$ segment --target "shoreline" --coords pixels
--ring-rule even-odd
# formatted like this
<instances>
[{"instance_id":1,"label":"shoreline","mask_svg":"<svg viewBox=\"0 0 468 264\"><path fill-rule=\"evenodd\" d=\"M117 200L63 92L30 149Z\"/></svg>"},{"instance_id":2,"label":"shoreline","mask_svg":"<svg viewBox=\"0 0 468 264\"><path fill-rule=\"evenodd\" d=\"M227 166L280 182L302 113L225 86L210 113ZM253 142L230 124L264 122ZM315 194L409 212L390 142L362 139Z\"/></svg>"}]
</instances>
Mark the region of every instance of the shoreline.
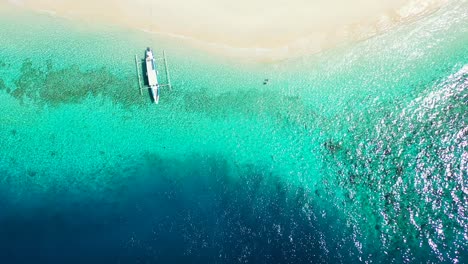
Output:
<instances>
[{"instance_id":1,"label":"shoreline","mask_svg":"<svg viewBox=\"0 0 468 264\"><path fill-rule=\"evenodd\" d=\"M292 13L277 3L270 4L266 10L257 14L244 3L231 5L230 10L226 7L227 3L223 0L218 4L213 0L207 0L190 10L179 0L169 3L157 0L150 3L149 0L138 0L133 4L126 0L105 0L95 4L88 0L76 4L71 0L2 0L9 5L50 16L55 16L87 24L107 24L178 40L202 50L233 58L248 59L256 61L275 61L293 58L316 53L344 44L360 41L376 36L402 24L414 21L437 10L450 0L398 0L393 2L386 0L373 1L369 0L360 0L361 4L375 3L363 8L349 6L347 11L336 11L337 0L324 1L320 0L316 3L307 3L307 1L294 0L291 5ZM258 0L254 3L247 3L257 7L267 4L266 0ZM156 9L163 10L154 16ZM217 17L208 15L218 13ZM339 9L346 8L341 5Z\"/></svg>"}]
</instances>

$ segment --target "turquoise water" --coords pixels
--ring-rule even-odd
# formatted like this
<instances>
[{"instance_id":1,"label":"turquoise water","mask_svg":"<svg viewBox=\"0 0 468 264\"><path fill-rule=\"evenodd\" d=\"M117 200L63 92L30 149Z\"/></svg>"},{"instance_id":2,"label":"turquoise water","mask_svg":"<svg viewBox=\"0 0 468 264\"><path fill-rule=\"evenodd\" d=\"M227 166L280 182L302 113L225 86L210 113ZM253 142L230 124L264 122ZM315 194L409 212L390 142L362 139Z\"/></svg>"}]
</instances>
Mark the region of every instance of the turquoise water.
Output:
<instances>
[{"instance_id":1,"label":"turquoise water","mask_svg":"<svg viewBox=\"0 0 468 264\"><path fill-rule=\"evenodd\" d=\"M452 1L449 5L424 18L369 40L298 59L266 64L236 61L203 53L177 41L114 27L79 24L59 18L20 12L4 13L0 16L0 125L0 256L9 263L84 263L225 263L392 262L396 263L445 262L462 263L468 261L468 88L468 2ZM152 104L148 95L139 95L133 55L142 53L148 45L168 52L174 89L162 92L159 106ZM262 85L265 78L271 79L269 85Z\"/></svg>"}]
</instances>

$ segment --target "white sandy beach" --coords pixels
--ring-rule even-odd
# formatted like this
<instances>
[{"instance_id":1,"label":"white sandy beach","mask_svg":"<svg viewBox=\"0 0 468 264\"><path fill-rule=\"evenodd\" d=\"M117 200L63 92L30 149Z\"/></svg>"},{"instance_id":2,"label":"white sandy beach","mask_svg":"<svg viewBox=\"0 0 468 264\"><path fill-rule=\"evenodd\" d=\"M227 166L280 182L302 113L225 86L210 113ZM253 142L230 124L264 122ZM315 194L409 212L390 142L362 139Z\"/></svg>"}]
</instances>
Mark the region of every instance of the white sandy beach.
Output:
<instances>
[{"instance_id":1,"label":"white sandy beach","mask_svg":"<svg viewBox=\"0 0 468 264\"><path fill-rule=\"evenodd\" d=\"M0 0L11 4L41 12L93 23L109 23L184 39L198 47L229 55L254 57L260 59L281 59L320 51L344 42L359 40L372 36L401 23L415 19L436 9L449 0L269 0L237 0L205 0L199 1L179 0L12 0Z\"/></svg>"}]
</instances>

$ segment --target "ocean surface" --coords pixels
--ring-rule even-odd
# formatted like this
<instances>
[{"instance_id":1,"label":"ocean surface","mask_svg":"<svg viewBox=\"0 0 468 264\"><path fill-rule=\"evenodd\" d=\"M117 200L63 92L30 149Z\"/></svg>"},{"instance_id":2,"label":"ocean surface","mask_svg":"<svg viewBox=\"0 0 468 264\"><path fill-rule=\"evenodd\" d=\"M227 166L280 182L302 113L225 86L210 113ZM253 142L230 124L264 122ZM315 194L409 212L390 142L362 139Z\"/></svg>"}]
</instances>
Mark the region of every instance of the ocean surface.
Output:
<instances>
[{"instance_id":1,"label":"ocean surface","mask_svg":"<svg viewBox=\"0 0 468 264\"><path fill-rule=\"evenodd\" d=\"M342 45L326 52L278 62L266 63L228 59L199 51L177 40L111 26L79 23L48 14L35 14L17 10L0 13L0 263L411 263L468 263L468 1L454 0L441 9L418 20L392 29L381 35L358 43ZM167 51L173 87L162 91L159 105L152 104L148 93L139 94L134 55L142 57L148 45L158 52Z\"/></svg>"}]
</instances>

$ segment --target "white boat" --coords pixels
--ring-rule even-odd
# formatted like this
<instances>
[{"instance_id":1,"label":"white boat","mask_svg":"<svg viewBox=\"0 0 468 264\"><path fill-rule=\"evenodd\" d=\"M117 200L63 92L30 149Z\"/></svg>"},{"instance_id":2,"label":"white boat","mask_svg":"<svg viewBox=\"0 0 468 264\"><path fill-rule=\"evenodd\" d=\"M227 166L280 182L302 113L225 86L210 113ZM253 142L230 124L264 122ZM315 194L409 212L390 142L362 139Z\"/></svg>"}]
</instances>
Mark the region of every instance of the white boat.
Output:
<instances>
[{"instance_id":1,"label":"white boat","mask_svg":"<svg viewBox=\"0 0 468 264\"><path fill-rule=\"evenodd\" d=\"M167 61L164 49L162 58L155 58L152 49L148 47L145 51L145 57L142 61L146 66L146 78L148 82L148 87L150 91L151 96L154 103L158 104L159 100L160 89L164 87L169 87L169 89L172 89L169 73ZM157 67L158 66L156 62L158 60L163 60L164 62L165 75L166 75L164 79L168 82L166 83L159 83L158 78L159 73ZM135 55L135 62L138 79L139 89L140 87L140 94L143 95L144 86L141 80L140 68L141 64L138 59L138 55Z\"/></svg>"},{"instance_id":2,"label":"white boat","mask_svg":"<svg viewBox=\"0 0 468 264\"><path fill-rule=\"evenodd\" d=\"M153 55L153 51L148 47L146 50L146 56L145 60L146 64L146 74L150 91L153 99L154 103L158 104L159 100L159 92L158 75L156 60Z\"/></svg>"}]
</instances>

